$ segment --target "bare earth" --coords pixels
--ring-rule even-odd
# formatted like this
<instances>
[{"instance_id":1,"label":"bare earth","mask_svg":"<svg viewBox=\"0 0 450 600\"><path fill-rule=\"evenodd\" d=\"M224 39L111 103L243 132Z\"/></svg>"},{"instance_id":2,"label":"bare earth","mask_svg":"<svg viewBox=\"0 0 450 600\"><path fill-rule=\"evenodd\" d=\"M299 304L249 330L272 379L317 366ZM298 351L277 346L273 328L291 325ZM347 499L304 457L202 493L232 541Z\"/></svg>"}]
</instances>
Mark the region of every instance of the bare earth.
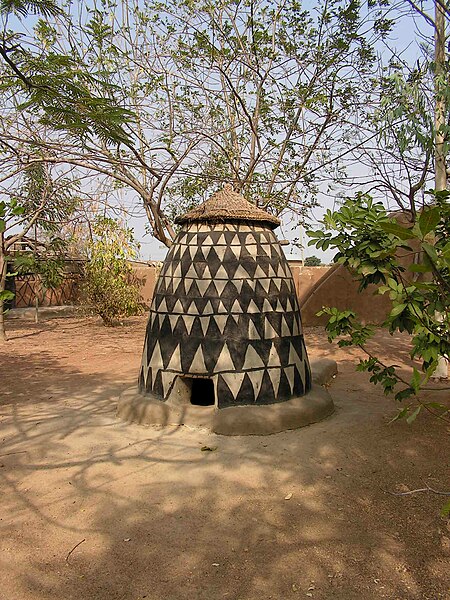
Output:
<instances>
[{"instance_id":1,"label":"bare earth","mask_svg":"<svg viewBox=\"0 0 450 600\"><path fill-rule=\"evenodd\" d=\"M363 600L450 599L450 522L439 515L447 497L428 492L402 496L389 494L430 486L437 490L450 492L449 427L426 415L410 426L403 422L387 425L397 407L354 369L358 352L330 347L321 329L306 330L310 356L329 356L338 360L340 373L331 389L338 410L330 419L307 428L265 437L220 437L195 428L147 428L118 422L114 417L117 395L135 382L144 335L145 318L134 319L121 328L105 329L96 319L56 319L39 324L8 321L10 343L0 347L0 592L1 600L267 600L312 599ZM408 338L379 335L375 345L386 361L407 364ZM449 392L427 393L442 402ZM204 445L218 449L201 452Z\"/></svg>"}]
</instances>

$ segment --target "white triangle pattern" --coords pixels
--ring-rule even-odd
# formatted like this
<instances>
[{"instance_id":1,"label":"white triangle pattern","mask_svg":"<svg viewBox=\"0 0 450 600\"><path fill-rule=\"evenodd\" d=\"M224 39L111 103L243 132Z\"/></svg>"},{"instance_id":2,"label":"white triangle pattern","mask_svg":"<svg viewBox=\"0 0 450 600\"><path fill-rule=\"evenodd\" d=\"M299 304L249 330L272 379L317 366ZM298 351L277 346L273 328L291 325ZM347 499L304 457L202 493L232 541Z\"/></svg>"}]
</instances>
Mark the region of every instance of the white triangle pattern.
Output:
<instances>
[{"instance_id":1,"label":"white triangle pattern","mask_svg":"<svg viewBox=\"0 0 450 600\"><path fill-rule=\"evenodd\" d=\"M248 272L244 269L242 265L238 265L238 266L234 275L234 278L239 279L247 279L249 276Z\"/></svg>"},{"instance_id":2,"label":"white triangle pattern","mask_svg":"<svg viewBox=\"0 0 450 600\"><path fill-rule=\"evenodd\" d=\"M158 368L162 369L163 367L163 361L160 349L160 346L158 342L156 342L150 361L152 368Z\"/></svg>"},{"instance_id":3,"label":"white triangle pattern","mask_svg":"<svg viewBox=\"0 0 450 600\"><path fill-rule=\"evenodd\" d=\"M183 314L184 312L183 307L180 300L178 299L175 304L173 308L172 312L178 314Z\"/></svg>"},{"instance_id":4,"label":"white triangle pattern","mask_svg":"<svg viewBox=\"0 0 450 600\"><path fill-rule=\"evenodd\" d=\"M240 314L242 313L242 309L237 299L236 299L233 304L231 308L231 312Z\"/></svg>"},{"instance_id":5,"label":"white triangle pattern","mask_svg":"<svg viewBox=\"0 0 450 600\"><path fill-rule=\"evenodd\" d=\"M264 278L259 279L259 282L262 286L265 292L268 293L270 285L270 281L272 281L264 276Z\"/></svg>"},{"instance_id":6,"label":"white triangle pattern","mask_svg":"<svg viewBox=\"0 0 450 600\"><path fill-rule=\"evenodd\" d=\"M191 288L193 284L196 280L192 278L188 279L185 279L185 284L186 294L189 294ZM199 281L200 280L197 280L197 286Z\"/></svg>"},{"instance_id":7,"label":"white triangle pattern","mask_svg":"<svg viewBox=\"0 0 450 600\"><path fill-rule=\"evenodd\" d=\"M221 376L225 382L234 398L238 396L245 374L246 373L232 372L227 373L223 373Z\"/></svg>"},{"instance_id":8,"label":"white triangle pattern","mask_svg":"<svg viewBox=\"0 0 450 600\"><path fill-rule=\"evenodd\" d=\"M291 365L299 365L301 361L301 360L292 343L290 343L289 357L288 361L290 366Z\"/></svg>"},{"instance_id":9,"label":"white triangle pattern","mask_svg":"<svg viewBox=\"0 0 450 600\"><path fill-rule=\"evenodd\" d=\"M283 315L282 317L281 326L281 333L282 337L289 337L291 334L289 327Z\"/></svg>"},{"instance_id":10,"label":"white triangle pattern","mask_svg":"<svg viewBox=\"0 0 450 600\"><path fill-rule=\"evenodd\" d=\"M236 288L238 293L240 294L241 292L244 281L242 280L235 280L234 279L233 284Z\"/></svg>"},{"instance_id":11,"label":"white triangle pattern","mask_svg":"<svg viewBox=\"0 0 450 600\"><path fill-rule=\"evenodd\" d=\"M273 312L273 311L272 307L267 298L265 298L264 301L262 309L263 314L264 313L269 313Z\"/></svg>"},{"instance_id":12,"label":"white triangle pattern","mask_svg":"<svg viewBox=\"0 0 450 600\"><path fill-rule=\"evenodd\" d=\"M261 369L260 370L254 371L249 372L248 375L252 384L254 392L254 397L256 402L261 387L264 374L265 370Z\"/></svg>"},{"instance_id":13,"label":"white triangle pattern","mask_svg":"<svg viewBox=\"0 0 450 600\"><path fill-rule=\"evenodd\" d=\"M234 367L229 350L227 344L224 345L217 361L215 369L218 372L224 371L230 369L230 365Z\"/></svg>"},{"instance_id":14,"label":"white triangle pattern","mask_svg":"<svg viewBox=\"0 0 450 600\"><path fill-rule=\"evenodd\" d=\"M228 282L229 281L221 279L219 280L215 280L215 282L214 283L217 290L218 296L220 297L222 293L224 288Z\"/></svg>"},{"instance_id":15,"label":"white triangle pattern","mask_svg":"<svg viewBox=\"0 0 450 600\"><path fill-rule=\"evenodd\" d=\"M163 398L166 399L168 395L173 382L176 376L176 374L161 370L162 383L163 393Z\"/></svg>"},{"instance_id":16,"label":"white triangle pattern","mask_svg":"<svg viewBox=\"0 0 450 600\"><path fill-rule=\"evenodd\" d=\"M222 335L225 328L228 317L228 316L229 315L226 314L222 315L214 315L214 319Z\"/></svg>"},{"instance_id":17,"label":"white triangle pattern","mask_svg":"<svg viewBox=\"0 0 450 600\"><path fill-rule=\"evenodd\" d=\"M187 330L188 335L190 335L195 319L195 317L190 315L185 315L181 318L183 318L184 323Z\"/></svg>"},{"instance_id":18,"label":"white triangle pattern","mask_svg":"<svg viewBox=\"0 0 450 600\"><path fill-rule=\"evenodd\" d=\"M188 278L197 279L197 274L195 270L193 265L191 265L188 270L186 274L186 278Z\"/></svg>"},{"instance_id":19,"label":"white triangle pattern","mask_svg":"<svg viewBox=\"0 0 450 600\"><path fill-rule=\"evenodd\" d=\"M258 308L253 300L250 300L247 310L248 313L259 313L259 308Z\"/></svg>"},{"instance_id":20,"label":"white triangle pattern","mask_svg":"<svg viewBox=\"0 0 450 600\"><path fill-rule=\"evenodd\" d=\"M207 370L205 365L203 353L201 345L200 345L197 350L195 354L189 369L189 372L194 373L202 374L206 374Z\"/></svg>"},{"instance_id":21,"label":"white triangle pattern","mask_svg":"<svg viewBox=\"0 0 450 600\"><path fill-rule=\"evenodd\" d=\"M293 366L289 366L284 369L285 373L289 383L291 395L293 393L294 383L294 371L295 367Z\"/></svg>"},{"instance_id":22,"label":"white triangle pattern","mask_svg":"<svg viewBox=\"0 0 450 600\"><path fill-rule=\"evenodd\" d=\"M202 313L204 315L211 315L214 313L211 302L208 300Z\"/></svg>"},{"instance_id":23,"label":"white triangle pattern","mask_svg":"<svg viewBox=\"0 0 450 600\"><path fill-rule=\"evenodd\" d=\"M181 370L181 362L180 345L178 345L174 351L167 366L167 369L180 370Z\"/></svg>"},{"instance_id":24,"label":"white triangle pattern","mask_svg":"<svg viewBox=\"0 0 450 600\"><path fill-rule=\"evenodd\" d=\"M204 336L206 337L206 335L209 325L210 321L210 317L200 317L200 323L202 330Z\"/></svg>"},{"instance_id":25,"label":"white triangle pattern","mask_svg":"<svg viewBox=\"0 0 450 600\"><path fill-rule=\"evenodd\" d=\"M175 328L179 318L181 318L177 315L171 314L169 314L169 319L172 332L173 332Z\"/></svg>"},{"instance_id":26,"label":"white triangle pattern","mask_svg":"<svg viewBox=\"0 0 450 600\"><path fill-rule=\"evenodd\" d=\"M227 273L223 266L221 265L218 270L215 277L217 279L224 279L229 280L228 274Z\"/></svg>"},{"instance_id":27,"label":"white triangle pattern","mask_svg":"<svg viewBox=\"0 0 450 600\"><path fill-rule=\"evenodd\" d=\"M184 279L184 287L178 292L206 298L207 290L216 301L207 301L201 317L194 301L190 302L187 310L183 310L183 305L178 298L170 315L165 298L160 299L156 313L151 311L149 323L161 326L166 312L172 331L182 318L189 336L192 332L194 320L199 317L202 333L206 337L211 317L213 318L222 336L229 322L241 323L243 310L238 297L229 311L220 299L225 290L228 297L230 282L235 286L238 296L242 293L244 283L254 290L258 280L267 295L260 310L252 298L246 311L250 315L261 313L295 313L299 310L295 292L295 288L289 268L273 234L266 232L253 233L253 228L248 227L244 242L241 226L230 225L222 228L240 232L241 239L235 233L231 245L226 243L225 234L221 235L215 244L211 237L201 246L196 245L200 238L195 234L188 244L178 244L170 253L173 262L164 266L160 289L172 290L176 297L179 284ZM255 400L260 392L266 370L273 385L275 397L278 393L282 372L276 346L272 344L266 366L252 344L247 345L242 372L236 373L229 348L225 342L215 367L215 372L220 372L235 399L238 395L246 372L252 384ZM189 266L183 279L179 256L192 261L202 256L206 262L213 249L221 261L228 250L238 260L242 253L246 256L279 256L281 261L275 261L275 268L269 263L266 274L258 263L253 276L245 269L245 262L239 265L231 279L222 264L213 278L208 264L200 278L193 265ZM289 363L283 369L293 394L296 368L301 378L305 382L306 361L300 358L293 344L289 346ZM181 361L182 347L178 344L170 357L166 372L161 372L164 397L168 395L175 376L170 370L181 372ZM192 361L190 372L202 375L207 373L203 348L199 345ZM300 335L299 321L294 317L292 332L284 315L281 320L281 336ZM161 348L157 342L149 362L155 373L163 367ZM280 335L266 318L262 323L264 327L264 340L278 339ZM248 340L261 340L260 334L252 318L248 318ZM278 291L288 292L285 311L276 293L269 296L272 281ZM144 374L147 379L152 371L147 366L147 341L143 351ZM209 226L192 224L190 230L209 232ZM152 306L157 304L155 295ZM212 310L217 303L218 311ZM170 296L167 290L164 295Z\"/></svg>"},{"instance_id":28,"label":"white triangle pattern","mask_svg":"<svg viewBox=\"0 0 450 600\"><path fill-rule=\"evenodd\" d=\"M260 357L252 345L249 345L246 352L243 368L244 370L253 369L259 369L264 368L264 364Z\"/></svg>"},{"instance_id":29,"label":"white triangle pattern","mask_svg":"<svg viewBox=\"0 0 450 600\"><path fill-rule=\"evenodd\" d=\"M196 305L194 301L192 301L189 305L186 311L187 314L190 315L198 315L199 313L199 312Z\"/></svg>"},{"instance_id":30,"label":"white triangle pattern","mask_svg":"<svg viewBox=\"0 0 450 600\"><path fill-rule=\"evenodd\" d=\"M221 261L223 261L227 246L215 246L215 251L218 257Z\"/></svg>"},{"instance_id":31,"label":"white triangle pattern","mask_svg":"<svg viewBox=\"0 0 450 600\"><path fill-rule=\"evenodd\" d=\"M268 373L271 381L274 392L275 397L277 396L281 375L281 369L279 368L271 368L273 369L268 369Z\"/></svg>"},{"instance_id":32,"label":"white triangle pattern","mask_svg":"<svg viewBox=\"0 0 450 600\"><path fill-rule=\"evenodd\" d=\"M258 265L255 271L254 278L259 280L267 278L264 272L260 266Z\"/></svg>"},{"instance_id":33,"label":"white triangle pattern","mask_svg":"<svg viewBox=\"0 0 450 600\"><path fill-rule=\"evenodd\" d=\"M257 329L253 321L250 318L249 323L249 325L248 336L250 340L257 340L261 339Z\"/></svg>"},{"instance_id":34,"label":"white triangle pattern","mask_svg":"<svg viewBox=\"0 0 450 600\"><path fill-rule=\"evenodd\" d=\"M278 353L274 344L272 344L272 346L270 350L267 365L269 367L279 367L280 363L280 359Z\"/></svg>"},{"instance_id":35,"label":"white triangle pattern","mask_svg":"<svg viewBox=\"0 0 450 600\"><path fill-rule=\"evenodd\" d=\"M218 305L217 312L221 314L228 314L228 310L221 300Z\"/></svg>"}]
</instances>

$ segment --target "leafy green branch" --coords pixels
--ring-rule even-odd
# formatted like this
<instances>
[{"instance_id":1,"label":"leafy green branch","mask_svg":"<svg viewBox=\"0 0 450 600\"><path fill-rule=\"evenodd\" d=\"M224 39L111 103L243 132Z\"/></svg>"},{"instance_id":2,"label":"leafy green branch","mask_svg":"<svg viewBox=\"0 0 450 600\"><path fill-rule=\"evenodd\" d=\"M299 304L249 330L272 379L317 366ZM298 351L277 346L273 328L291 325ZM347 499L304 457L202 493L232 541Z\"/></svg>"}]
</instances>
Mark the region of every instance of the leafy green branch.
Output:
<instances>
[{"instance_id":1,"label":"leafy green branch","mask_svg":"<svg viewBox=\"0 0 450 600\"><path fill-rule=\"evenodd\" d=\"M317 314L329 316L326 328L330 342L337 340L340 347L359 347L369 358L360 361L357 370L368 372L372 383L381 385L385 394L393 393L398 402L414 397L417 403L403 408L395 418L406 418L411 423L423 409L448 422L449 408L436 402L422 402L417 396L420 390L446 390L450 387L426 387L436 368L440 356L450 358L450 303L449 299L450 273L450 221L449 192L429 192L432 202L415 215L403 213L405 223L389 215L382 203L374 202L370 196L360 193L354 198L348 198L338 211L327 211L322 222L323 230L308 232L309 244L323 250L330 248L338 250L334 260L350 269L357 277L362 291L372 284L378 285L377 294L388 294L393 307L382 326L392 332L408 332L412 337L411 358L421 361L421 372L415 368L409 381L400 375L397 365L386 365L368 349L367 345L376 332L375 326L361 324L353 311L325 307Z\"/></svg>"}]
</instances>

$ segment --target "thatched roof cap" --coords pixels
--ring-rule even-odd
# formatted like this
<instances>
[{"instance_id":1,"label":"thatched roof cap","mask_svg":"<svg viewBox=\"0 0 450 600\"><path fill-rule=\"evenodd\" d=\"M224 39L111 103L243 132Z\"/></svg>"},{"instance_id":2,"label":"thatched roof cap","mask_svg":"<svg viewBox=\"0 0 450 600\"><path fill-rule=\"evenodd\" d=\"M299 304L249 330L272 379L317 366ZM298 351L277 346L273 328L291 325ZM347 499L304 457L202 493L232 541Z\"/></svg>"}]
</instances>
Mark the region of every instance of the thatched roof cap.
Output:
<instances>
[{"instance_id":1,"label":"thatched roof cap","mask_svg":"<svg viewBox=\"0 0 450 600\"><path fill-rule=\"evenodd\" d=\"M230 184L226 184L223 189L213 194L211 198L182 216L176 218L175 222L178 224L197 222L218 222L241 221L263 223L273 229L280 225L280 220L276 217L257 207L249 202L240 194L234 191Z\"/></svg>"}]
</instances>

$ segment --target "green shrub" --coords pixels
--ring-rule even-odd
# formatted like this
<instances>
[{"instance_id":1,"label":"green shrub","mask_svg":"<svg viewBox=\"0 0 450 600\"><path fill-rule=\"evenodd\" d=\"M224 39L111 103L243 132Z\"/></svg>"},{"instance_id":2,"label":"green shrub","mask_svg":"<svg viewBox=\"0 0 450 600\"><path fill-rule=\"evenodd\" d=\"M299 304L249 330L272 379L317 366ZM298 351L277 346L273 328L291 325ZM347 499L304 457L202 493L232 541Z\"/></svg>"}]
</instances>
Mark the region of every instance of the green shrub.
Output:
<instances>
[{"instance_id":1,"label":"green shrub","mask_svg":"<svg viewBox=\"0 0 450 600\"><path fill-rule=\"evenodd\" d=\"M110 326L116 325L120 319L141 313L143 309L140 297L139 288L133 274L129 261L137 257L139 246L134 239L132 230L123 226L115 220L107 217L98 217L92 226L93 238L88 247L88 260L85 267L82 290L85 301L93 310L97 314L101 316L105 325Z\"/></svg>"}]
</instances>

